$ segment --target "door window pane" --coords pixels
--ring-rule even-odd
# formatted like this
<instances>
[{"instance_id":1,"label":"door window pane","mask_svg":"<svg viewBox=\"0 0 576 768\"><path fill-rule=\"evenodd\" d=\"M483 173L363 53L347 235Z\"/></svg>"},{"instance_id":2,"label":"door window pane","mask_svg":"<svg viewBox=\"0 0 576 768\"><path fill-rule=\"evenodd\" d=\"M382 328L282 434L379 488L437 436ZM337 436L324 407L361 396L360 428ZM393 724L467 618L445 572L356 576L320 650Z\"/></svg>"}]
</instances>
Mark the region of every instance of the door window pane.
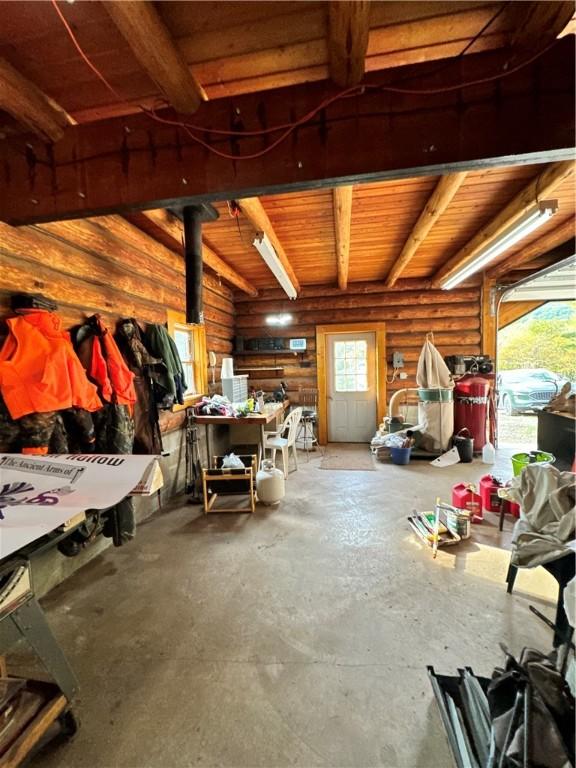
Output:
<instances>
[{"instance_id":1,"label":"door window pane","mask_svg":"<svg viewBox=\"0 0 576 768\"><path fill-rule=\"evenodd\" d=\"M368 347L366 340L358 340L354 341L334 341L335 389L338 392L368 391L367 363Z\"/></svg>"}]
</instances>

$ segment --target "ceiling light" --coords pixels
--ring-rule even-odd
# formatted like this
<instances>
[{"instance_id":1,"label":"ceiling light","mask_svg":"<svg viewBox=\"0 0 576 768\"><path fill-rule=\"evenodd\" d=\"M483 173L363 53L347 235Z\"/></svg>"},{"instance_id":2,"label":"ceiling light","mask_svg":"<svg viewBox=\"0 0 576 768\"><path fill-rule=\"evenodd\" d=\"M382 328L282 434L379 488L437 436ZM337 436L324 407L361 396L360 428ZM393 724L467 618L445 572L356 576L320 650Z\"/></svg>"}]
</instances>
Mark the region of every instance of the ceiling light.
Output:
<instances>
[{"instance_id":1,"label":"ceiling light","mask_svg":"<svg viewBox=\"0 0 576 768\"><path fill-rule=\"evenodd\" d=\"M256 248L282 288L290 299L295 299L297 295L296 290L289 277L282 263L265 233L261 233L255 237L253 244Z\"/></svg>"},{"instance_id":2,"label":"ceiling light","mask_svg":"<svg viewBox=\"0 0 576 768\"><path fill-rule=\"evenodd\" d=\"M292 315L287 313L282 313L284 314L270 315L266 317L266 322L268 325L281 326L285 326L289 324L292 320Z\"/></svg>"},{"instance_id":3,"label":"ceiling light","mask_svg":"<svg viewBox=\"0 0 576 768\"><path fill-rule=\"evenodd\" d=\"M481 249L472 260L459 269L441 283L441 289L448 290L454 288L466 279L482 269L500 255L545 223L553 215L558 211L558 200L547 200L539 203L500 235Z\"/></svg>"}]
</instances>

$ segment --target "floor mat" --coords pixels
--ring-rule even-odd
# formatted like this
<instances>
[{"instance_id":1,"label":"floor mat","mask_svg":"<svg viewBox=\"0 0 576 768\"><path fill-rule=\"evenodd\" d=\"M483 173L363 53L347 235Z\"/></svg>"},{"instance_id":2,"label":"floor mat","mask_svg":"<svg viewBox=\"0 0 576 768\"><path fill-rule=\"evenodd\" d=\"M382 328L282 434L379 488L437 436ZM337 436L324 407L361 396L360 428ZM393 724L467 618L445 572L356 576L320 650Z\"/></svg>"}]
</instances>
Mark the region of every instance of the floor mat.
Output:
<instances>
[{"instance_id":1,"label":"floor mat","mask_svg":"<svg viewBox=\"0 0 576 768\"><path fill-rule=\"evenodd\" d=\"M326 470L372 471L375 471L374 460L368 446L363 444L328 444L325 449L320 468Z\"/></svg>"}]
</instances>

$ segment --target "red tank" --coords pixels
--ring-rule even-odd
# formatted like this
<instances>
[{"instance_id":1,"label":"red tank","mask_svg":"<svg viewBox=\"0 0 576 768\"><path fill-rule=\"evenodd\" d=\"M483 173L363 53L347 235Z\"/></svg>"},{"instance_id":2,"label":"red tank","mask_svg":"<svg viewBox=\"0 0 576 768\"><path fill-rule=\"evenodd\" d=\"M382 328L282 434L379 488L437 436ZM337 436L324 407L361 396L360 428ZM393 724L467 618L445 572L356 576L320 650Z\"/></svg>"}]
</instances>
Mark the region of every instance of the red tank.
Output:
<instances>
[{"instance_id":1,"label":"red tank","mask_svg":"<svg viewBox=\"0 0 576 768\"><path fill-rule=\"evenodd\" d=\"M490 381L480 376L472 375L466 375L456 382L454 390L454 433L457 433L466 426L474 440L474 453L481 453L486 441L486 437L489 409Z\"/></svg>"}]
</instances>

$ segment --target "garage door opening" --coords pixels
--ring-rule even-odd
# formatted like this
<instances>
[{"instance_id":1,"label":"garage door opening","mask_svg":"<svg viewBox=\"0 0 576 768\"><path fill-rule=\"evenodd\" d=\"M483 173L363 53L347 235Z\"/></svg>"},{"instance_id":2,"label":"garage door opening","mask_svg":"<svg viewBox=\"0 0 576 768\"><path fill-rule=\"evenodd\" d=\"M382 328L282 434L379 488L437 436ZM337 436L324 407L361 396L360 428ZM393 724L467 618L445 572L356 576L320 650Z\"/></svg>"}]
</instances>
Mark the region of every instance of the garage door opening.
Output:
<instances>
[{"instance_id":1,"label":"garage door opening","mask_svg":"<svg viewBox=\"0 0 576 768\"><path fill-rule=\"evenodd\" d=\"M503 297L499 310L497 396L499 446L524 451L537 448L538 415L560 391L567 381L576 389L576 260L572 258L511 288Z\"/></svg>"}]
</instances>

